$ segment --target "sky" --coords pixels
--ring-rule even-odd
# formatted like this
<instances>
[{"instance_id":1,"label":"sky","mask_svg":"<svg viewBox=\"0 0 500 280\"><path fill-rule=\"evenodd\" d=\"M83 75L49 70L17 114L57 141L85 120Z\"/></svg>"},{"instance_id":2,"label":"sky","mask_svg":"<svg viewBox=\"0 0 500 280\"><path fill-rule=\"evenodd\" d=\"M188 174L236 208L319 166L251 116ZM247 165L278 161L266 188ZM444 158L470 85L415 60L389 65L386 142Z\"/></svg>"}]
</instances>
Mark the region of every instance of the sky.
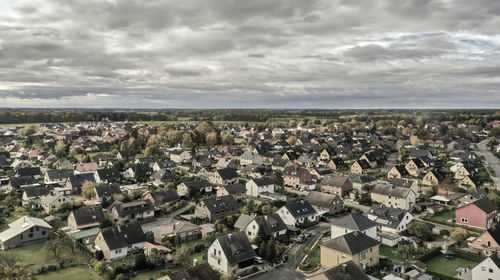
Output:
<instances>
[{"instance_id":1,"label":"sky","mask_svg":"<svg viewBox=\"0 0 500 280\"><path fill-rule=\"evenodd\" d=\"M496 0L284 0L57 0L0 0L0 107L77 108L308 108L329 109L362 108L500 108L500 1Z\"/></svg>"}]
</instances>

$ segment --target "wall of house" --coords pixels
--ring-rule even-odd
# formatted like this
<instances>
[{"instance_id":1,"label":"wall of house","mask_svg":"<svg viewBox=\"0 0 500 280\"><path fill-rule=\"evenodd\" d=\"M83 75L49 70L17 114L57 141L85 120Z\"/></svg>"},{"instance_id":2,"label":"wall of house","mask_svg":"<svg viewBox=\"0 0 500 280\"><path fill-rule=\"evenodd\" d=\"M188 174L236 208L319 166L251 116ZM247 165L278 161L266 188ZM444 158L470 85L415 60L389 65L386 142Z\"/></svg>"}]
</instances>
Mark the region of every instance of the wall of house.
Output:
<instances>
[{"instance_id":1,"label":"wall of house","mask_svg":"<svg viewBox=\"0 0 500 280\"><path fill-rule=\"evenodd\" d=\"M468 205L457 209L456 212L456 223L469 226L477 227L487 229L487 223L486 214L479 208L473 204Z\"/></svg>"},{"instance_id":2,"label":"wall of house","mask_svg":"<svg viewBox=\"0 0 500 280\"><path fill-rule=\"evenodd\" d=\"M495 253L499 250L500 250L500 246L490 234L486 231L474 240L471 244L472 248L480 250L481 254L484 256L489 256Z\"/></svg>"},{"instance_id":3,"label":"wall of house","mask_svg":"<svg viewBox=\"0 0 500 280\"><path fill-rule=\"evenodd\" d=\"M489 257L488 259L487 259L480 263L472 269L472 280L492 280L497 279L498 275L500 275L500 270Z\"/></svg>"},{"instance_id":4,"label":"wall of house","mask_svg":"<svg viewBox=\"0 0 500 280\"><path fill-rule=\"evenodd\" d=\"M208 254L208 264L213 268L216 270L227 273L231 273L232 271L230 265L229 265L218 240L215 240L213 244L209 247Z\"/></svg>"},{"instance_id":5,"label":"wall of house","mask_svg":"<svg viewBox=\"0 0 500 280\"><path fill-rule=\"evenodd\" d=\"M32 227L27 229L21 233L2 243L2 250L7 250L5 249L13 248L23 243L30 242L36 240L46 239L50 237L50 229L48 228L34 226Z\"/></svg>"}]
</instances>

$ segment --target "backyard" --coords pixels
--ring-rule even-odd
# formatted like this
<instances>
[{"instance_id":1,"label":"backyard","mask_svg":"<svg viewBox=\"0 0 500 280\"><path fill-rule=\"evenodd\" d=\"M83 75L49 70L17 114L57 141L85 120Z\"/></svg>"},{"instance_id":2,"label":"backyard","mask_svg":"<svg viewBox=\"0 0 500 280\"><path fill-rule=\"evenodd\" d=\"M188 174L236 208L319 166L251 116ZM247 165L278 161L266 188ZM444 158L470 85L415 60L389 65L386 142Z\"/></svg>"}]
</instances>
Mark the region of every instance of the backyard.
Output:
<instances>
[{"instance_id":1,"label":"backyard","mask_svg":"<svg viewBox=\"0 0 500 280\"><path fill-rule=\"evenodd\" d=\"M383 245L380 245L379 253L380 255L385 257L391 261L394 262L400 262L404 261L404 257L405 258L403 254L398 254L397 247L392 247L385 245L381 244ZM409 253L409 259L415 259L424 254L428 251L428 250L422 247L418 247L420 248L416 251Z\"/></svg>"},{"instance_id":2,"label":"backyard","mask_svg":"<svg viewBox=\"0 0 500 280\"><path fill-rule=\"evenodd\" d=\"M439 214L430 219L438 223L443 223L450 222L452 221L450 220L455 218L455 211L451 210L450 211L446 211Z\"/></svg>"},{"instance_id":3,"label":"backyard","mask_svg":"<svg viewBox=\"0 0 500 280\"><path fill-rule=\"evenodd\" d=\"M447 276L452 277L457 274L456 270L460 267L464 267L472 268L480 262L464 259L465 258L456 257L452 260L447 260L443 255L439 254L434 257L426 262L428 270L434 272L442 274Z\"/></svg>"}]
</instances>

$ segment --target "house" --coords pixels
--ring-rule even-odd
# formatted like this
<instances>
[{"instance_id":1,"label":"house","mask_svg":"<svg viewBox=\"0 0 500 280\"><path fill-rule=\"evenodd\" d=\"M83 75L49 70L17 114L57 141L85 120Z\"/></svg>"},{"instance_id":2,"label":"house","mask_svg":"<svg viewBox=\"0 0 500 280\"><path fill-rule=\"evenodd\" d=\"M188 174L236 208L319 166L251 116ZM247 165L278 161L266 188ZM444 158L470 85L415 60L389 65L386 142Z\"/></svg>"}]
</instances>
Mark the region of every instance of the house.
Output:
<instances>
[{"instance_id":1,"label":"house","mask_svg":"<svg viewBox=\"0 0 500 280\"><path fill-rule=\"evenodd\" d=\"M175 150L170 152L170 160L171 160L176 163L181 163L185 161L187 161L191 159L191 155L189 152L181 150Z\"/></svg>"},{"instance_id":2,"label":"house","mask_svg":"<svg viewBox=\"0 0 500 280\"><path fill-rule=\"evenodd\" d=\"M255 164L256 165L261 165L263 162L262 156L261 156L257 153L252 152L248 151L246 151L238 157L240 161L240 165L244 166L249 165Z\"/></svg>"},{"instance_id":3,"label":"house","mask_svg":"<svg viewBox=\"0 0 500 280\"><path fill-rule=\"evenodd\" d=\"M481 253L481 255L488 257L488 256L497 255L500 253L500 227L493 226L482 233L477 237L470 243L469 247L475 249Z\"/></svg>"},{"instance_id":4,"label":"house","mask_svg":"<svg viewBox=\"0 0 500 280\"><path fill-rule=\"evenodd\" d=\"M333 238L320 245L320 258L321 266L327 268L339 265L340 264L345 263L351 260L359 267L363 270L379 265L379 252L380 242L358 231L354 231L349 233Z\"/></svg>"},{"instance_id":5,"label":"house","mask_svg":"<svg viewBox=\"0 0 500 280\"><path fill-rule=\"evenodd\" d=\"M68 233L73 240L77 243L79 243L85 246L89 249L91 249L94 247L94 243L95 239L100 231L100 227L96 227L92 228L88 228L90 229L72 231Z\"/></svg>"},{"instance_id":6,"label":"house","mask_svg":"<svg viewBox=\"0 0 500 280\"><path fill-rule=\"evenodd\" d=\"M415 204L416 200L416 194L411 189L400 187L391 186L391 185L380 184L375 186L372 190L371 195L371 199L384 205L388 207L394 207L403 209L407 210L411 210Z\"/></svg>"},{"instance_id":7,"label":"house","mask_svg":"<svg viewBox=\"0 0 500 280\"><path fill-rule=\"evenodd\" d=\"M99 205L96 206L84 207L72 211L68 217L68 227L72 230L84 230L96 227L100 227L106 218L105 217L102 207Z\"/></svg>"},{"instance_id":8,"label":"house","mask_svg":"<svg viewBox=\"0 0 500 280\"><path fill-rule=\"evenodd\" d=\"M178 185L177 188L177 192L182 196L195 196L199 194L211 194L213 189L211 184L206 180L196 180L194 181L190 181L184 182Z\"/></svg>"},{"instance_id":9,"label":"house","mask_svg":"<svg viewBox=\"0 0 500 280\"><path fill-rule=\"evenodd\" d=\"M126 161L124 162L129 161L135 158L135 152L129 151L119 151L116 156L117 159L119 160Z\"/></svg>"},{"instance_id":10,"label":"house","mask_svg":"<svg viewBox=\"0 0 500 280\"><path fill-rule=\"evenodd\" d=\"M31 200L32 202L32 206L34 209L38 209L42 207L40 203L40 198L44 197L53 193L54 188L51 186L47 186L47 185L43 187L37 186L23 188L22 201L22 205L26 207L30 202Z\"/></svg>"},{"instance_id":11,"label":"house","mask_svg":"<svg viewBox=\"0 0 500 280\"><path fill-rule=\"evenodd\" d=\"M240 213L239 209L239 205L235 199L230 194L225 196L215 197L208 198L203 200L196 205L195 210L195 216L202 219L207 218L212 222L218 219L233 215Z\"/></svg>"},{"instance_id":12,"label":"house","mask_svg":"<svg viewBox=\"0 0 500 280\"><path fill-rule=\"evenodd\" d=\"M312 182L312 176L308 170L300 167L293 166L289 166L284 169L283 174L284 185L290 186L296 188L300 186L306 185Z\"/></svg>"},{"instance_id":13,"label":"house","mask_svg":"<svg viewBox=\"0 0 500 280\"><path fill-rule=\"evenodd\" d=\"M232 168L236 169L237 168L237 164L230 158L220 158L216 164L216 167L217 169Z\"/></svg>"},{"instance_id":14,"label":"house","mask_svg":"<svg viewBox=\"0 0 500 280\"><path fill-rule=\"evenodd\" d=\"M88 163L77 163L76 166L74 173L77 174L89 173L93 173L100 168L96 162L90 162Z\"/></svg>"},{"instance_id":15,"label":"house","mask_svg":"<svg viewBox=\"0 0 500 280\"><path fill-rule=\"evenodd\" d=\"M95 198L100 201L104 199L110 200L116 196L122 194L121 191L120 187L118 185L110 184L108 185L99 185L95 186L94 191L95 189Z\"/></svg>"},{"instance_id":16,"label":"house","mask_svg":"<svg viewBox=\"0 0 500 280\"><path fill-rule=\"evenodd\" d=\"M113 202L108 208L108 210L113 218L117 221L134 221L140 219L148 219L154 217L154 208L152 204L151 204L149 200L140 200L138 201L134 201L125 203L118 201Z\"/></svg>"},{"instance_id":17,"label":"house","mask_svg":"<svg viewBox=\"0 0 500 280\"><path fill-rule=\"evenodd\" d=\"M216 196L219 197L227 195L231 195L238 203L242 204L246 203L247 199L247 189L244 185L240 184L236 183L238 184L232 184L224 187L220 187L216 192Z\"/></svg>"},{"instance_id":18,"label":"house","mask_svg":"<svg viewBox=\"0 0 500 280\"><path fill-rule=\"evenodd\" d=\"M422 190L418 183L418 180L416 179L398 178L394 178L390 180L389 183L396 187L401 187L410 189L414 191L418 198L422 193Z\"/></svg>"},{"instance_id":19,"label":"house","mask_svg":"<svg viewBox=\"0 0 500 280\"><path fill-rule=\"evenodd\" d=\"M174 220L168 224L161 226L156 227L151 230L153 232L155 240L158 242L162 242L165 237L172 238L175 242L179 243L183 243L188 242L193 240L197 240L202 238L202 231L200 226L187 221Z\"/></svg>"},{"instance_id":20,"label":"house","mask_svg":"<svg viewBox=\"0 0 500 280\"><path fill-rule=\"evenodd\" d=\"M244 232L238 232L221 236L216 239L209 248L208 253L208 264L218 271L232 275L236 275L254 266L254 259L257 257L252 246Z\"/></svg>"},{"instance_id":21,"label":"house","mask_svg":"<svg viewBox=\"0 0 500 280\"><path fill-rule=\"evenodd\" d=\"M171 171L165 170L167 169L163 169L153 173L149 178L153 185L158 186L162 186L171 182L174 180L174 176Z\"/></svg>"},{"instance_id":22,"label":"house","mask_svg":"<svg viewBox=\"0 0 500 280\"><path fill-rule=\"evenodd\" d=\"M417 176L423 171L426 166L426 165L423 160L420 159L422 158L415 158L409 160L405 167L408 173L413 176Z\"/></svg>"},{"instance_id":23,"label":"house","mask_svg":"<svg viewBox=\"0 0 500 280\"><path fill-rule=\"evenodd\" d=\"M246 194L250 196L255 196L255 197L262 193L274 193L275 187L275 185L273 179L269 177L264 177L260 178L255 178L251 180L246 183Z\"/></svg>"},{"instance_id":24,"label":"house","mask_svg":"<svg viewBox=\"0 0 500 280\"><path fill-rule=\"evenodd\" d=\"M102 229L95 238L95 249L103 252L105 259L111 260L124 257L133 252L135 252L143 249L146 238L140 225L135 223L129 223L129 224L110 227Z\"/></svg>"},{"instance_id":25,"label":"house","mask_svg":"<svg viewBox=\"0 0 500 280\"><path fill-rule=\"evenodd\" d=\"M258 233L261 228L266 236L271 236L276 237L280 235L285 235L288 228L281 218L277 213L273 213L269 215L257 216L249 216L245 214L241 214L235 225L235 226L245 233L250 240L257 237Z\"/></svg>"},{"instance_id":26,"label":"house","mask_svg":"<svg viewBox=\"0 0 500 280\"><path fill-rule=\"evenodd\" d=\"M353 183L353 188L356 189L361 190L365 187L368 186L373 185L376 180L376 178L370 175L362 174L350 174L349 177Z\"/></svg>"},{"instance_id":27,"label":"house","mask_svg":"<svg viewBox=\"0 0 500 280\"><path fill-rule=\"evenodd\" d=\"M57 194L52 194L45 196L40 199L40 204L46 213L50 213L52 211L60 209L64 207L72 208L74 201L68 197L67 197L60 193L55 193Z\"/></svg>"},{"instance_id":28,"label":"house","mask_svg":"<svg viewBox=\"0 0 500 280\"><path fill-rule=\"evenodd\" d=\"M356 213L347 215L335 220L331 224L331 237L332 239L345 234L352 232L358 231L374 239L377 239L377 224L373 221L360 213Z\"/></svg>"},{"instance_id":29,"label":"house","mask_svg":"<svg viewBox=\"0 0 500 280\"><path fill-rule=\"evenodd\" d=\"M198 177L204 179L209 179L212 173L206 170L205 168L196 166L192 166L186 171L186 175L189 177Z\"/></svg>"},{"instance_id":30,"label":"house","mask_svg":"<svg viewBox=\"0 0 500 280\"><path fill-rule=\"evenodd\" d=\"M316 210L318 212L325 212L331 215L341 212L344 208L344 204L342 200L338 195L334 194L325 193L321 192L312 191L306 196L305 200L309 202Z\"/></svg>"},{"instance_id":31,"label":"house","mask_svg":"<svg viewBox=\"0 0 500 280\"><path fill-rule=\"evenodd\" d=\"M348 167L348 165L344 162L342 158L338 157L334 158L333 158L328 162L327 167L333 170L337 171L346 170Z\"/></svg>"},{"instance_id":32,"label":"house","mask_svg":"<svg viewBox=\"0 0 500 280\"><path fill-rule=\"evenodd\" d=\"M344 176L328 175L323 178L320 183L322 191L327 193L334 194L339 195L337 196L343 197L348 194L348 192L352 190L353 188L353 183L349 177Z\"/></svg>"},{"instance_id":33,"label":"house","mask_svg":"<svg viewBox=\"0 0 500 280\"><path fill-rule=\"evenodd\" d=\"M147 191L142 194L142 199L145 200L149 200L153 206L160 206L166 204L164 203L176 202L180 200L180 197L176 190L170 189L166 189L168 190L161 190L153 192Z\"/></svg>"},{"instance_id":34,"label":"house","mask_svg":"<svg viewBox=\"0 0 500 280\"><path fill-rule=\"evenodd\" d=\"M368 162L372 169L377 167L377 159L374 152L366 152L358 159L361 161L363 161L364 160Z\"/></svg>"},{"instance_id":35,"label":"house","mask_svg":"<svg viewBox=\"0 0 500 280\"><path fill-rule=\"evenodd\" d=\"M394 165L389 171L387 175L387 177L389 180L395 178L403 178L408 176L409 174L409 173L406 169L405 165Z\"/></svg>"},{"instance_id":36,"label":"house","mask_svg":"<svg viewBox=\"0 0 500 280\"><path fill-rule=\"evenodd\" d=\"M371 207L368 213L368 218L372 220L378 224L377 229L383 232L397 233L398 234L406 230L409 223L413 221L413 215L407 211L399 208L386 207L382 205L375 205Z\"/></svg>"},{"instance_id":37,"label":"house","mask_svg":"<svg viewBox=\"0 0 500 280\"><path fill-rule=\"evenodd\" d=\"M474 191L478 188L481 184L480 180L476 177L469 176L465 176L457 182L458 187L467 191L467 192Z\"/></svg>"},{"instance_id":38,"label":"house","mask_svg":"<svg viewBox=\"0 0 500 280\"><path fill-rule=\"evenodd\" d=\"M354 174L364 174L368 173L371 168L372 168L368 161L362 159L360 160L356 160L351 166L351 173Z\"/></svg>"},{"instance_id":39,"label":"house","mask_svg":"<svg viewBox=\"0 0 500 280\"><path fill-rule=\"evenodd\" d=\"M455 222L458 224L474 227L485 229L488 229L492 227L492 225L498 221L498 214L496 205L487 198L482 198L471 203L457 208L455 214Z\"/></svg>"},{"instance_id":40,"label":"house","mask_svg":"<svg viewBox=\"0 0 500 280\"><path fill-rule=\"evenodd\" d=\"M355 264L352 260L347 261L347 262L337 265L322 272L313 276L306 278L309 280L371 280L374 278L371 278L363 272L359 266Z\"/></svg>"},{"instance_id":41,"label":"house","mask_svg":"<svg viewBox=\"0 0 500 280\"><path fill-rule=\"evenodd\" d=\"M114 168L109 168L111 169L99 169L94 172L95 181L98 183L106 183L119 182L121 178L121 174L118 170Z\"/></svg>"},{"instance_id":42,"label":"house","mask_svg":"<svg viewBox=\"0 0 500 280\"><path fill-rule=\"evenodd\" d=\"M473 268L472 269L472 279L470 280L491 280L498 279L498 275L500 275L500 259L497 255L493 255L488 258L484 260L477 265Z\"/></svg>"},{"instance_id":43,"label":"house","mask_svg":"<svg viewBox=\"0 0 500 280\"><path fill-rule=\"evenodd\" d=\"M8 224L8 229L7 229L0 233L0 245L2 250L6 250L15 247L24 243L42 239L48 239L50 236L50 229L53 228L42 219L32 217L28 216L24 216Z\"/></svg>"},{"instance_id":44,"label":"house","mask_svg":"<svg viewBox=\"0 0 500 280\"><path fill-rule=\"evenodd\" d=\"M95 178L93 173L86 173L82 174L77 174L71 175L67 178L66 183L66 188L70 189L73 194L76 194L81 193L83 184L87 181L93 183L95 183Z\"/></svg>"},{"instance_id":45,"label":"house","mask_svg":"<svg viewBox=\"0 0 500 280\"><path fill-rule=\"evenodd\" d=\"M421 181L421 184L428 186L436 186L440 183L443 178L443 176L438 172L434 170L429 170L431 171L428 171Z\"/></svg>"},{"instance_id":46,"label":"house","mask_svg":"<svg viewBox=\"0 0 500 280\"><path fill-rule=\"evenodd\" d=\"M27 167L23 168L20 168L16 170L16 175L20 177L27 176L31 176L36 180L40 179L41 177L41 171L40 167Z\"/></svg>"},{"instance_id":47,"label":"house","mask_svg":"<svg viewBox=\"0 0 500 280\"><path fill-rule=\"evenodd\" d=\"M238 175L235 168L223 168L223 169L219 169L217 170L210 176L209 181L211 184L220 185L225 185L229 184L236 183L238 179Z\"/></svg>"},{"instance_id":48,"label":"house","mask_svg":"<svg viewBox=\"0 0 500 280\"><path fill-rule=\"evenodd\" d=\"M277 212L278 214L287 226L296 226L308 222L314 222L318 221L319 217L318 213L316 211L308 201L305 200L295 201L296 202L289 203L281 207Z\"/></svg>"},{"instance_id":49,"label":"house","mask_svg":"<svg viewBox=\"0 0 500 280\"><path fill-rule=\"evenodd\" d=\"M57 169L53 170L47 170L47 171L44 176L44 183L47 184L55 184L64 185L69 175L70 175L69 170L63 169Z\"/></svg>"},{"instance_id":50,"label":"house","mask_svg":"<svg viewBox=\"0 0 500 280\"><path fill-rule=\"evenodd\" d=\"M469 161L465 161L463 162L462 162L461 166L458 167L454 173L454 179L459 180L460 180L466 177L475 175L477 172L477 168Z\"/></svg>"},{"instance_id":51,"label":"house","mask_svg":"<svg viewBox=\"0 0 500 280\"><path fill-rule=\"evenodd\" d=\"M271 168L274 172L275 171L277 170L282 172L285 168L289 166L293 166L293 164L290 160L281 158L275 158L271 164Z\"/></svg>"},{"instance_id":52,"label":"house","mask_svg":"<svg viewBox=\"0 0 500 280\"><path fill-rule=\"evenodd\" d=\"M159 278L156 280L220 280L219 276L212 268L208 263L204 263L192 267L186 268L181 270Z\"/></svg>"}]
</instances>

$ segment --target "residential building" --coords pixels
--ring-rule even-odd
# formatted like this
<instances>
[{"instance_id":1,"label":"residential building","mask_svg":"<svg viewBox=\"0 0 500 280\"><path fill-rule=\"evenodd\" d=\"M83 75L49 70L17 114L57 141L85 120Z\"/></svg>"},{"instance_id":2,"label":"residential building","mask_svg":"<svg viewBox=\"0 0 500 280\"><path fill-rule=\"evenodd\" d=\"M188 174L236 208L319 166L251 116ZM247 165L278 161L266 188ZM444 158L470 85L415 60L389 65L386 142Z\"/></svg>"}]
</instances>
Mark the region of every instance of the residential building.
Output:
<instances>
[{"instance_id":1,"label":"residential building","mask_svg":"<svg viewBox=\"0 0 500 280\"><path fill-rule=\"evenodd\" d=\"M287 226L276 212L272 214L260 216L251 216L244 214L241 215L235 224L235 226L245 233L249 239L253 239L257 237L258 233L261 228L266 236L271 236L276 237L280 235L285 235L287 230Z\"/></svg>"},{"instance_id":2,"label":"residential building","mask_svg":"<svg viewBox=\"0 0 500 280\"><path fill-rule=\"evenodd\" d=\"M344 207L344 203L338 195L321 192L312 191L306 196L305 200L307 201L315 208L318 213L325 212L328 214L333 215L342 212Z\"/></svg>"},{"instance_id":3,"label":"residential building","mask_svg":"<svg viewBox=\"0 0 500 280\"><path fill-rule=\"evenodd\" d=\"M44 221L44 220L28 216L24 216L8 224L8 229L7 229L0 233L0 245L2 250L6 250L17 246L27 242L44 239L48 239L50 236L50 230L52 227Z\"/></svg>"},{"instance_id":4,"label":"residential building","mask_svg":"<svg viewBox=\"0 0 500 280\"><path fill-rule=\"evenodd\" d=\"M195 216L202 219L207 218L212 222L218 219L233 215L239 213L239 205L237 201L230 195L215 197L211 197L203 200L196 205L195 210Z\"/></svg>"},{"instance_id":5,"label":"residential building","mask_svg":"<svg viewBox=\"0 0 500 280\"><path fill-rule=\"evenodd\" d=\"M232 275L236 275L247 269L254 267L254 259L257 257L252 246L244 232L237 232L235 233L229 234L218 237L209 248L208 253L208 264L218 271Z\"/></svg>"},{"instance_id":6,"label":"residential building","mask_svg":"<svg viewBox=\"0 0 500 280\"><path fill-rule=\"evenodd\" d=\"M206 180L196 180L194 181L189 181L181 183L177 186L177 192L182 196L189 196L194 195L194 196L207 194L211 194L213 189L211 183L210 183Z\"/></svg>"},{"instance_id":7,"label":"residential building","mask_svg":"<svg viewBox=\"0 0 500 280\"><path fill-rule=\"evenodd\" d=\"M328 175L323 178L320 183L322 191L327 193L334 194L338 195L339 197L343 197L347 195L353 188L353 183L349 177L344 176Z\"/></svg>"},{"instance_id":8,"label":"residential building","mask_svg":"<svg viewBox=\"0 0 500 280\"><path fill-rule=\"evenodd\" d=\"M472 279L470 280L493 280L498 279L498 275L500 275L500 258L496 255L492 255L492 256L484 260L477 265L473 268L472 269Z\"/></svg>"},{"instance_id":9,"label":"residential building","mask_svg":"<svg viewBox=\"0 0 500 280\"><path fill-rule=\"evenodd\" d=\"M246 194L250 196L255 196L255 197L262 193L274 193L275 187L275 185L273 179L269 177L264 177L260 178L255 178L251 180L246 183Z\"/></svg>"},{"instance_id":10,"label":"residential building","mask_svg":"<svg viewBox=\"0 0 500 280\"><path fill-rule=\"evenodd\" d=\"M406 230L409 223L413 221L413 215L408 212L408 211L398 208L385 207L384 205L375 205L371 207L368 213L368 218L372 220L377 223L377 230L384 232L396 233L398 234Z\"/></svg>"},{"instance_id":11,"label":"residential building","mask_svg":"<svg viewBox=\"0 0 500 280\"><path fill-rule=\"evenodd\" d=\"M107 208L113 218L117 221L131 221L147 219L154 217L154 208L149 200L140 200L134 201L124 203L119 201L114 202Z\"/></svg>"},{"instance_id":12,"label":"residential building","mask_svg":"<svg viewBox=\"0 0 500 280\"><path fill-rule=\"evenodd\" d=\"M174 238L175 242L182 243L188 242L193 240L197 240L202 238L202 231L200 226L187 221L174 220L168 224L162 226L156 227L151 230L153 232L155 240L160 244L165 237L170 238Z\"/></svg>"},{"instance_id":13,"label":"residential building","mask_svg":"<svg viewBox=\"0 0 500 280\"><path fill-rule=\"evenodd\" d=\"M166 203L172 203L176 202L180 200L180 197L176 190L170 189L166 189L168 190L161 190L153 192L147 191L142 194L142 199L144 200L148 200L152 203L151 204L157 207L165 204Z\"/></svg>"},{"instance_id":14,"label":"residential building","mask_svg":"<svg viewBox=\"0 0 500 280\"><path fill-rule=\"evenodd\" d=\"M96 227L100 227L106 218L105 217L102 207L99 205L96 206L84 207L72 211L68 217L68 226L72 231L79 230L84 230Z\"/></svg>"},{"instance_id":15,"label":"residential building","mask_svg":"<svg viewBox=\"0 0 500 280\"><path fill-rule=\"evenodd\" d=\"M332 239L343 235L352 232L358 231L374 239L377 239L377 224L373 221L360 213L356 213L354 214L350 214L334 220L331 224L331 237Z\"/></svg>"},{"instance_id":16,"label":"residential building","mask_svg":"<svg viewBox=\"0 0 500 280\"><path fill-rule=\"evenodd\" d=\"M247 189L244 185L236 183L237 184L232 184L224 187L220 187L216 192L216 196L219 197L227 195L231 195L237 202L241 204L245 204L247 201Z\"/></svg>"},{"instance_id":17,"label":"residential building","mask_svg":"<svg viewBox=\"0 0 500 280\"><path fill-rule=\"evenodd\" d=\"M100 231L95 239L95 249L103 252L105 259L111 260L125 257L129 254L143 249L146 238L140 224L130 223L129 224L105 228Z\"/></svg>"},{"instance_id":18,"label":"residential building","mask_svg":"<svg viewBox=\"0 0 500 280\"><path fill-rule=\"evenodd\" d=\"M416 194L410 189L388 185L381 184L376 186L372 190L371 195L371 199L384 205L388 207L394 207L403 209L407 210L411 210L415 204L416 200Z\"/></svg>"},{"instance_id":19,"label":"residential building","mask_svg":"<svg viewBox=\"0 0 500 280\"><path fill-rule=\"evenodd\" d=\"M277 212L278 214L287 226L296 226L304 223L308 221L310 222L314 222L318 221L319 217L318 213L316 211L308 201L304 200L300 200L295 202L289 203L281 207Z\"/></svg>"},{"instance_id":20,"label":"residential building","mask_svg":"<svg viewBox=\"0 0 500 280\"><path fill-rule=\"evenodd\" d=\"M458 224L485 229L488 229L492 227L492 225L498 221L498 217L497 206L487 198L482 198L471 203L457 208L455 212L456 217L455 222Z\"/></svg>"},{"instance_id":21,"label":"residential building","mask_svg":"<svg viewBox=\"0 0 500 280\"><path fill-rule=\"evenodd\" d=\"M304 186L310 184L312 181L312 176L308 170L300 167L293 166L289 166L284 169L283 174L284 185L296 188L300 186Z\"/></svg>"},{"instance_id":22,"label":"residential building","mask_svg":"<svg viewBox=\"0 0 500 280\"><path fill-rule=\"evenodd\" d=\"M481 253L481 255L488 257L489 256L496 255L500 253L500 227L493 226L482 233L478 236L471 242L469 247L475 249Z\"/></svg>"},{"instance_id":23,"label":"residential building","mask_svg":"<svg viewBox=\"0 0 500 280\"><path fill-rule=\"evenodd\" d=\"M365 174L369 172L372 167L371 166L368 161L361 159L362 160L357 160L351 165L351 169L350 169L352 174Z\"/></svg>"},{"instance_id":24,"label":"residential building","mask_svg":"<svg viewBox=\"0 0 500 280\"><path fill-rule=\"evenodd\" d=\"M234 183L236 183L239 177L236 171L236 169L232 168L222 168L224 169L219 169L217 170L210 176L209 181L211 184L220 185L226 185Z\"/></svg>"},{"instance_id":25,"label":"residential building","mask_svg":"<svg viewBox=\"0 0 500 280\"><path fill-rule=\"evenodd\" d=\"M364 273L362 269L351 260L344 263L340 264L328 269L323 272L314 275L307 278L309 280L373 280L368 275Z\"/></svg>"},{"instance_id":26,"label":"residential building","mask_svg":"<svg viewBox=\"0 0 500 280\"><path fill-rule=\"evenodd\" d=\"M379 264L379 250L380 242L358 231L354 231L331 239L322 244L320 248L321 252L320 253L321 266L327 268L351 261L352 261L363 270L373 267Z\"/></svg>"}]
</instances>

